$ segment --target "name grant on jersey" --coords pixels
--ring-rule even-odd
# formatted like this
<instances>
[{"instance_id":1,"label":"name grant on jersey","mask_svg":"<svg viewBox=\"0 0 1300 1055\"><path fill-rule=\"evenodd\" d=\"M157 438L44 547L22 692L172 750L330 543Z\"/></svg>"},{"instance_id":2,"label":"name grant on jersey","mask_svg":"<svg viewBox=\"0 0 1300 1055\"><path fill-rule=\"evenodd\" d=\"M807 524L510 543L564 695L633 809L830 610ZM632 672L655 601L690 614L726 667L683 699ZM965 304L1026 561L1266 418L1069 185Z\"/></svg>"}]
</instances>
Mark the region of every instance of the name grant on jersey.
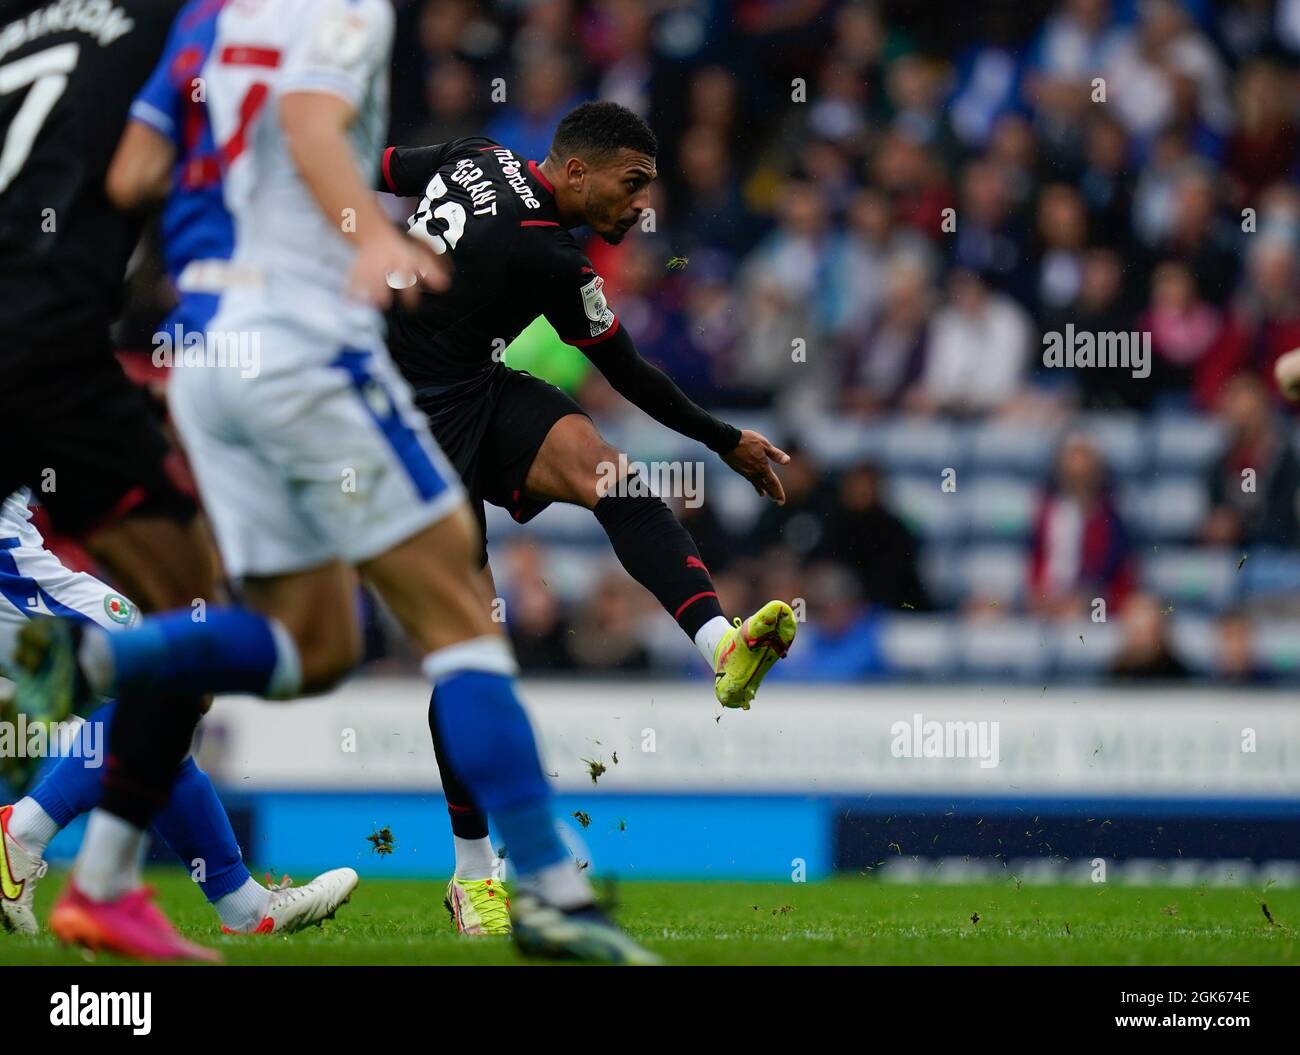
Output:
<instances>
[{"instance_id":1,"label":"name grant on jersey","mask_svg":"<svg viewBox=\"0 0 1300 1055\"><path fill-rule=\"evenodd\" d=\"M541 204L534 194L531 187L521 172L522 166L519 161L511 151L505 148L498 147L493 152L496 157L508 184L521 198L529 209L538 209Z\"/></svg>"},{"instance_id":2,"label":"name grant on jersey","mask_svg":"<svg viewBox=\"0 0 1300 1055\"><path fill-rule=\"evenodd\" d=\"M134 29L134 22L122 9L105 0L57 0L52 3L6 25L0 35L0 60L14 50L42 37L66 31L76 31L95 38L100 47L107 47Z\"/></svg>"},{"instance_id":3,"label":"name grant on jersey","mask_svg":"<svg viewBox=\"0 0 1300 1055\"><path fill-rule=\"evenodd\" d=\"M496 215L496 195L490 180L485 179L483 171L469 159L460 159L449 178L452 182L462 187L469 196L474 207L473 215Z\"/></svg>"}]
</instances>

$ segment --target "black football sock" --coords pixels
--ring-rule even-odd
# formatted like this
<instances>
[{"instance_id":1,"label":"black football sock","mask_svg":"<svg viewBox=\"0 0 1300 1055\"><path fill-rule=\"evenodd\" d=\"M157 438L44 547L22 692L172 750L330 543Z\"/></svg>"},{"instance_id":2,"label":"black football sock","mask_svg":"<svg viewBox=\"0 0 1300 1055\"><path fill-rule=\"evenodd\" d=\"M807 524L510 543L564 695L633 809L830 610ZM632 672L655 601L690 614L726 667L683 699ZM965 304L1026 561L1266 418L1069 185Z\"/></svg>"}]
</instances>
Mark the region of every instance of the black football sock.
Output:
<instances>
[{"instance_id":1,"label":"black football sock","mask_svg":"<svg viewBox=\"0 0 1300 1055\"><path fill-rule=\"evenodd\" d=\"M723 615L711 577L701 558L694 540L661 499L653 496L623 496L607 495L596 502L593 512L607 534L618 558L628 573L654 595L692 641L701 627L712 619Z\"/></svg>"},{"instance_id":2,"label":"black football sock","mask_svg":"<svg viewBox=\"0 0 1300 1055\"><path fill-rule=\"evenodd\" d=\"M459 777L450 762L443 744L435 709L437 697L435 693L430 702L429 715L429 725L453 834L457 838L468 840L479 840L487 837L489 833L487 816L476 805L468 789Z\"/></svg>"},{"instance_id":3,"label":"black football sock","mask_svg":"<svg viewBox=\"0 0 1300 1055\"><path fill-rule=\"evenodd\" d=\"M191 747L194 733L202 713L202 696L165 698L125 697L118 701L109 733L109 751L100 806L138 828L148 828L153 817L166 803L181 766Z\"/></svg>"}]
</instances>

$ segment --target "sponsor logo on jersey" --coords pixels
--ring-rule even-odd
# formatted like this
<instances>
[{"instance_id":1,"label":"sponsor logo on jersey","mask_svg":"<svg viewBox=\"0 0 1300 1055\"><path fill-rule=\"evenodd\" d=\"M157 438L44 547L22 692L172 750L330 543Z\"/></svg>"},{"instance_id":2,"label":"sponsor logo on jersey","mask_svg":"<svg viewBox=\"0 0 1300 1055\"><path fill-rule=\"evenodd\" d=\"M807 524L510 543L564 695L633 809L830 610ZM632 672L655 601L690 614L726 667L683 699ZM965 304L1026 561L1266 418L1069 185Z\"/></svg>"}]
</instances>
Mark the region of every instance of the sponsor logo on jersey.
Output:
<instances>
[{"instance_id":1,"label":"sponsor logo on jersey","mask_svg":"<svg viewBox=\"0 0 1300 1055\"><path fill-rule=\"evenodd\" d=\"M512 152L505 148L498 148L492 152L497 159L507 183L523 201L528 209L540 209L541 203L534 193L522 172L522 163Z\"/></svg>"},{"instance_id":2,"label":"sponsor logo on jersey","mask_svg":"<svg viewBox=\"0 0 1300 1055\"><path fill-rule=\"evenodd\" d=\"M584 311L590 323L590 334L593 338L607 331L613 323L615 316L613 310L609 307L603 291L604 281L601 276L597 275L581 288Z\"/></svg>"}]
</instances>

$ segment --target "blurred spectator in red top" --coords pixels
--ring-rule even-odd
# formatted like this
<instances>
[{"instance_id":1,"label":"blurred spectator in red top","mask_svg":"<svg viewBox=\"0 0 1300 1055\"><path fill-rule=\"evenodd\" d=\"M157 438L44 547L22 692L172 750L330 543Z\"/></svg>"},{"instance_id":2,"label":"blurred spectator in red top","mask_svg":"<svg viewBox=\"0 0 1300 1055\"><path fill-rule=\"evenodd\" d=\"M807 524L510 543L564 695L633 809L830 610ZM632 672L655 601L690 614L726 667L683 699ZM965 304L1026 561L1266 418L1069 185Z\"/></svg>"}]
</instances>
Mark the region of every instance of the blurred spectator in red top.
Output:
<instances>
[{"instance_id":1,"label":"blurred spectator in red top","mask_svg":"<svg viewBox=\"0 0 1300 1055\"><path fill-rule=\"evenodd\" d=\"M1240 122L1228 141L1223 162L1232 185L1233 205L1238 208L1254 206L1258 196L1269 184L1293 176L1300 151L1300 134L1294 118L1294 94L1286 77L1271 61L1256 61L1245 68L1238 77L1237 97Z\"/></svg>"},{"instance_id":2,"label":"blurred spectator in red top","mask_svg":"<svg viewBox=\"0 0 1300 1055\"><path fill-rule=\"evenodd\" d=\"M944 211L957 203L942 167L930 150L909 131L893 128L881 140L873 160L873 173L878 184L889 196L898 220L913 227L928 238L937 241L947 237L942 230Z\"/></svg>"},{"instance_id":3,"label":"blurred spectator in red top","mask_svg":"<svg viewBox=\"0 0 1300 1055\"><path fill-rule=\"evenodd\" d=\"M1087 615L1093 598L1101 597L1112 609L1122 604L1132 587L1129 536L1109 494L1103 459L1091 440L1078 434L1064 440L1057 457L1055 486L1041 501L1032 536L1027 600L1032 611L1047 617L1076 618Z\"/></svg>"},{"instance_id":4,"label":"blurred spectator in red top","mask_svg":"<svg viewBox=\"0 0 1300 1055\"><path fill-rule=\"evenodd\" d=\"M1220 390L1229 378L1248 369L1268 378L1271 386L1273 365L1279 356L1300 345L1300 295L1297 291L1297 260L1294 245L1286 237L1270 235L1261 231L1248 245L1247 278L1229 312L1227 322L1196 379L1195 399L1198 405L1206 409L1214 407Z\"/></svg>"}]
</instances>

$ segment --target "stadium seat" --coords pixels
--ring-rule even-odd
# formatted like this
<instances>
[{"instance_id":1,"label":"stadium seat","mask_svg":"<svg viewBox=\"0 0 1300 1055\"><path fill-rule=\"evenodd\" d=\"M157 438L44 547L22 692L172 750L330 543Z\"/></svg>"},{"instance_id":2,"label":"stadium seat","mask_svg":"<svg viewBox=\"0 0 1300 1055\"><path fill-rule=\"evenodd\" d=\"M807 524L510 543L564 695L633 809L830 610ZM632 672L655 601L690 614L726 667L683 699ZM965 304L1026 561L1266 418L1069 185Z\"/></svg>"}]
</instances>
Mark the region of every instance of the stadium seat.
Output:
<instances>
[{"instance_id":1,"label":"stadium seat","mask_svg":"<svg viewBox=\"0 0 1300 1055\"><path fill-rule=\"evenodd\" d=\"M797 427L798 439L812 457L826 469L834 471L867 461L876 462L882 460L888 426L841 417L822 417L801 422Z\"/></svg>"},{"instance_id":2,"label":"stadium seat","mask_svg":"<svg viewBox=\"0 0 1300 1055\"><path fill-rule=\"evenodd\" d=\"M961 671L971 678L1010 677L1030 680L1046 675L1051 668L1052 658L1048 629L1035 620L1017 618L1002 620L981 621L960 626L957 635L957 650Z\"/></svg>"},{"instance_id":3,"label":"stadium seat","mask_svg":"<svg viewBox=\"0 0 1300 1055\"><path fill-rule=\"evenodd\" d=\"M1254 649L1256 660L1268 673L1278 676L1293 678L1300 674L1300 620L1261 620L1256 625L1254 640Z\"/></svg>"},{"instance_id":4,"label":"stadium seat","mask_svg":"<svg viewBox=\"0 0 1300 1055\"><path fill-rule=\"evenodd\" d=\"M1139 415L1123 412L1107 412L1083 415L1071 430L1085 435L1097 446L1110 472L1116 477L1129 476L1139 473L1146 467L1149 455L1147 438Z\"/></svg>"},{"instance_id":5,"label":"stadium seat","mask_svg":"<svg viewBox=\"0 0 1300 1055\"><path fill-rule=\"evenodd\" d=\"M1300 596L1300 555L1288 550L1265 547L1254 547L1246 553L1246 560L1240 570L1243 592L1252 599L1266 599L1274 597L1293 598Z\"/></svg>"},{"instance_id":6,"label":"stadium seat","mask_svg":"<svg viewBox=\"0 0 1300 1055\"><path fill-rule=\"evenodd\" d=\"M1119 501L1121 514L1133 535L1157 542L1181 542L1194 540L1202 530L1209 508L1209 498L1201 478L1190 475L1176 477L1154 478L1127 483L1120 488Z\"/></svg>"},{"instance_id":7,"label":"stadium seat","mask_svg":"<svg viewBox=\"0 0 1300 1055\"><path fill-rule=\"evenodd\" d=\"M937 489L940 472L945 468L961 469L966 463L967 448L963 441L963 430L949 423L914 417L901 417L893 420L885 433L882 453L885 465L890 471L931 472Z\"/></svg>"},{"instance_id":8,"label":"stadium seat","mask_svg":"<svg viewBox=\"0 0 1300 1055\"><path fill-rule=\"evenodd\" d=\"M1048 474L1059 433L1057 429L1034 424L994 421L973 427L970 436L970 449L973 466L982 472L1016 473L1041 478Z\"/></svg>"},{"instance_id":9,"label":"stadium seat","mask_svg":"<svg viewBox=\"0 0 1300 1055\"><path fill-rule=\"evenodd\" d=\"M968 528L967 504L961 491L945 492L941 490L941 479L937 471L932 475L897 475L890 478L887 487L887 502L894 511L917 534L930 541L952 540L962 536Z\"/></svg>"},{"instance_id":10,"label":"stadium seat","mask_svg":"<svg viewBox=\"0 0 1300 1055\"><path fill-rule=\"evenodd\" d=\"M941 676L954 670L956 666L954 643L956 625L951 619L921 615L891 615L882 619L879 638L882 658L887 670L894 673L912 675Z\"/></svg>"},{"instance_id":11,"label":"stadium seat","mask_svg":"<svg viewBox=\"0 0 1300 1055\"><path fill-rule=\"evenodd\" d=\"M959 495L964 494L971 532L974 537L984 539L1026 539L1031 530L1041 488L1039 484L1010 476L980 476L966 484L964 489L959 488Z\"/></svg>"},{"instance_id":12,"label":"stadium seat","mask_svg":"<svg viewBox=\"0 0 1300 1055\"><path fill-rule=\"evenodd\" d=\"M955 606L965 599L967 589L963 569L961 549L951 545L928 545L922 547L918 561L919 574L928 596L933 604L942 608Z\"/></svg>"},{"instance_id":13,"label":"stadium seat","mask_svg":"<svg viewBox=\"0 0 1300 1055\"><path fill-rule=\"evenodd\" d=\"M1220 453L1225 443L1225 433L1221 423L1205 416L1185 414L1166 414L1156 418L1150 425L1153 470L1162 475L1167 472L1203 472Z\"/></svg>"},{"instance_id":14,"label":"stadium seat","mask_svg":"<svg viewBox=\"0 0 1300 1055\"><path fill-rule=\"evenodd\" d=\"M964 597L994 600L1001 605L1018 605L1023 597L1027 579L1028 553L1024 548L1014 545L991 544L971 547L960 557L960 572Z\"/></svg>"},{"instance_id":15,"label":"stadium seat","mask_svg":"<svg viewBox=\"0 0 1300 1055\"><path fill-rule=\"evenodd\" d=\"M1054 672L1067 677L1086 677L1103 675L1110 668L1119 652L1123 641L1123 631L1116 619L1105 622L1092 622L1091 618L1052 625L1049 632L1052 654L1051 659Z\"/></svg>"},{"instance_id":16,"label":"stadium seat","mask_svg":"<svg viewBox=\"0 0 1300 1055\"><path fill-rule=\"evenodd\" d=\"M1193 615L1184 615L1173 618L1170 623L1170 639L1172 648L1177 658L1198 675L1209 675L1214 671L1218 652L1218 638L1215 621L1211 618Z\"/></svg>"},{"instance_id":17,"label":"stadium seat","mask_svg":"<svg viewBox=\"0 0 1300 1055\"><path fill-rule=\"evenodd\" d=\"M1235 565L1239 557L1228 551L1185 547L1169 548L1161 547L1153 551L1148 550L1142 558L1140 579L1144 587L1162 601L1172 605L1214 610L1223 608L1234 600L1242 585Z\"/></svg>"}]
</instances>

